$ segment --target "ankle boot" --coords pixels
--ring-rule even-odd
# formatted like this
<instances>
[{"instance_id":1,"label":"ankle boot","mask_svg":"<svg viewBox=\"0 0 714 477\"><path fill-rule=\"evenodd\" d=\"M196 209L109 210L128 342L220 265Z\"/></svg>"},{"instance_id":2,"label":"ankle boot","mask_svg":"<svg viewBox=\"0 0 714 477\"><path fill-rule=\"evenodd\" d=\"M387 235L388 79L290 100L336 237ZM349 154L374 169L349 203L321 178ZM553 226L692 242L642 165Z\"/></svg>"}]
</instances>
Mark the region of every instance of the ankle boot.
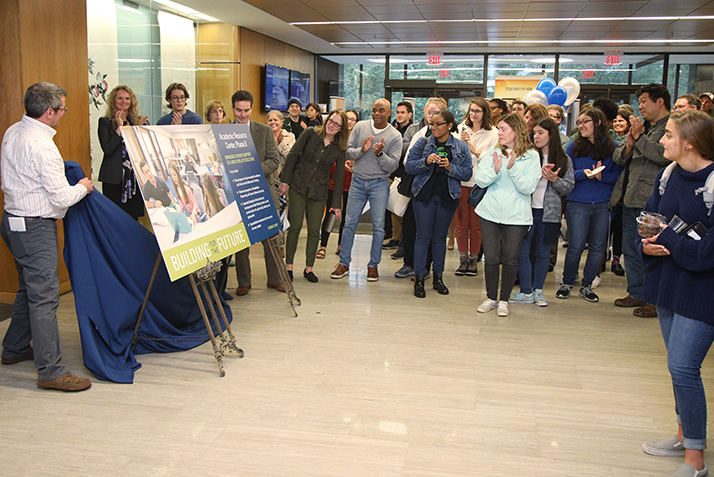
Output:
<instances>
[{"instance_id":1,"label":"ankle boot","mask_svg":"<svg viewBox=\"0 0 714 477\"><path fill-rule=\"evenodd\" d=\"M419 275L415 275L414 288L414 296L420 298L424 298L425 296L424 277Z\"/></svg>"},{"instance_id":2,"label":"ankle boot","mask_svg":"<svg viewBox=\"0 0 714 477\"><path fill-rule=\"evenodd\" d=\"M433 287L439 294L443 295L447 295L449 294L449 290L443 282L442 277L444 275L434 273L433 280Z\"/></svg>"}]
</instances>

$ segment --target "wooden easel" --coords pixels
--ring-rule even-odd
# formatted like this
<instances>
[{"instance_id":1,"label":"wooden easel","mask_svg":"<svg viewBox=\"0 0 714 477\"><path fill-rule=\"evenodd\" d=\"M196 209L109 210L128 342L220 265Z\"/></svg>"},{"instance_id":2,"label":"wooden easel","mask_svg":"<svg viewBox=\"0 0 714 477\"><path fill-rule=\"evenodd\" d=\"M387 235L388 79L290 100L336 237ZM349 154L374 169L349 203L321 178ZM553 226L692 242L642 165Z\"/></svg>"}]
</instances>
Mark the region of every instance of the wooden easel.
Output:
<instances>
[{"instance_id":1,"label":"wooden easel","mask_svg":"<svg viewBox=\"0 0 714 477\"><path fill-rule=\"evenodd\" d=\"M226 352L235 351L239 358L244 358L244 351L237 347L236 340L232 332L229 322L221 304L220 298L214 284L216 273L220 270L222 262L208 262L207 266L189 275L190 282L214 351L214 356L218 364L220 377L226 376L223 366L222 358ZM141 323L158 270L163 258L159 253L137 321L132 342L132 350L134 349L139 338L138 333ZM210 312L218 334L217 337L213 332L199 287L207 301L216 305L210 307ZM225 328L223 332L216 308L219 310Z\"/></svg>"}]
</instances>

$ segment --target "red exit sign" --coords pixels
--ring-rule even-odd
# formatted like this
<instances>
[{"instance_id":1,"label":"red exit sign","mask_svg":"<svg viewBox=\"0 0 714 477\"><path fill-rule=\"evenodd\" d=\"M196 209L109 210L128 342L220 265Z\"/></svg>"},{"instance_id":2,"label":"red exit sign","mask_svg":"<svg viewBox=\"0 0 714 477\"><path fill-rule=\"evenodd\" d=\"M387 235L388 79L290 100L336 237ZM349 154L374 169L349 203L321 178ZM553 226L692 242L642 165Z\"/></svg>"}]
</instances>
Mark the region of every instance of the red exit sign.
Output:
<instances>
[{"instance_id":1,"label":"red exit sign","mask_svg":"<svg viewBox=\"0 0 714 477\"><path fill-rule=\"evenodd\" d=\"M435 55L433 56L429 56L428 59L428 64L431 65L440 65L441 63L441 56L437 56Z\"/></svg>"},{"instance_id":2,"label":"red exit sign","mask_svg":"<svg viewBox=\"0 0 714 477\"><path fill-rule=\"evenodd\" d=\"M621 61L621 56L619 55L609 55L605 57L605 65L610 66L616 66L620 65Z\"/></svg>"},{"instance_id":3,"label":"red exit sign","mask_svg":"<svg viewBox=\"0 0 714 477\"><path fill-rule=\"evenodd\" d=\"M583 72L583 78L594 78L594 70L586 70L584 71Z\"/></svg>"},{"instance_id":4,"label":"red exit sign","mask_svg":"<svg viewBox=\"0 0 714 477\"><path fill-rule=\"evenodd\" d=\"M441 69L439 72L439 77L442 78L448 78L450 73L448 69Z\"/></svg>"}]
</instances>

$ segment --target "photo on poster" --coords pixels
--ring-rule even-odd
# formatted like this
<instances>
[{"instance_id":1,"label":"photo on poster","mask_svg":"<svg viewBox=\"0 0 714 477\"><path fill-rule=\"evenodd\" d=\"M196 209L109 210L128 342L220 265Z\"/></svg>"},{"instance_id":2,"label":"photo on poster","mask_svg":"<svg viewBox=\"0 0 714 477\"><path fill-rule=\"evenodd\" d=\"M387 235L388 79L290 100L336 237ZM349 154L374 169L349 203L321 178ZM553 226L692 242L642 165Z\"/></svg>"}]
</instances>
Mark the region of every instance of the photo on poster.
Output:
<instances>
[{"instance_id":1,"label":"photo on poster","mask_svg":"<svg viewBox=\"0 0 714 477\"><path fill-rule=\"evenodd\" d=\"M254 243L244 221L245 207L236 203L237 191L232 182L236 182L236 177L254 176L255 168L229 166L231 172L227 174L225 157L216 141L216 135L210 125L183 125L179 126L131 126L122 128L122 133L145 203L153 229L171 279L175 280L205 266L208 261L214 262L243 249ZM257 196L270 196L264 177L262 184L257 180ZM248 132L244 147L255 156L254 148ZM273 221L269 216L265 228ZM240 129L236 124L231 129Z\"/></svg>"}]
</instances>

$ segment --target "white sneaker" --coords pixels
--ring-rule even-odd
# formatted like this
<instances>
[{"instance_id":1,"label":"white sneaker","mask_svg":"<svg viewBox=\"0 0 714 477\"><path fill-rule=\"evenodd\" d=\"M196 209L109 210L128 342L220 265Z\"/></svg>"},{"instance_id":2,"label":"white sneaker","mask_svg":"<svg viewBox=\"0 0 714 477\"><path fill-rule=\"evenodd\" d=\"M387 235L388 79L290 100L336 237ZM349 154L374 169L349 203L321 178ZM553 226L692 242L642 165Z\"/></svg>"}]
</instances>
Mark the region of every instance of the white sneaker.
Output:
<instances>
[{"instance_id":1,"label":"white sneaker","mask_svg":"<svg viewBox=\"0 0 714 477\"><path fill-rule=\"evenodd\" d=\"M601 277L598 275L596 275L591 285L591 288L594 289L598 287L600 285L601 281Z\"/></svg>"},{"instance_id":2,"label":"white sneaker","mask_svg":"<svg viewBox=\"0 0 714 477\"><path fill-rule=\"evenodd\" d=\"M513 293L509 299L509 302L514 303L534 303L534 297L533 293L527 294L520 291Z\"/></svg>"},{"instance_id":3,"label":"white sneaker","mask_svg":"<svg viewBox=\"0 0 714 477\"><path fill-rule=\"evenodd\" d=\"M496 308L497 304L498 304L495 300L487 299L476 309L480 313L485 313L495 308Z\"/></svg>"},{"instance_id":4,"label":"white sneaker","mask_svg":"<svg viewBox=\"0 0 714 477\"><path fill-rule=\"evenodd\" d=\"M501 317L505 317L509 315L509 311L508 302L506 301L501 301L498 303L497 316Z\"/></svg>"}]
</instances>

